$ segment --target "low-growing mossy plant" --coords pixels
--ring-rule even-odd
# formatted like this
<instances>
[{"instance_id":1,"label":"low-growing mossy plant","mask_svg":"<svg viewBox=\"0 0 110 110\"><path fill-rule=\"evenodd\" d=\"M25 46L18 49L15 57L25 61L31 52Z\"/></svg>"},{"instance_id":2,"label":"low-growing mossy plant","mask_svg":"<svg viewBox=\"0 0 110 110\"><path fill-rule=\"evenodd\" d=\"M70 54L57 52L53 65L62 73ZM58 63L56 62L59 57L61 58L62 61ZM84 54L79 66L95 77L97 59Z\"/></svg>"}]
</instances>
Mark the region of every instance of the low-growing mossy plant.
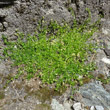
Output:
<instances>
[{"instance_id":1,"label":"low-growing mossy plant","mask_svg":"<svg viewBox=\"0 0 110 110\"><path fill-rule=\"evenodd\" d=\"M5 94L3 90L1 91L0 92L0 100L5 98Z\"/></svg>"},{"instance_id":2,"label":"low-growing mossy plant","mask_svg":"<svg viewBox=\"0 0 110 110\"><path fill-rule=\"evenodd\" d=\"M110 77L105 77L105 75L103 74L98 74L98 77L97 75L96 80L98 80L102 82L104 84L108 84L110 81Z\"/></svg>"},{"instance_id":3,"label":"low-growing mossy plant","mask_svg":"<svg viewBox=\"0 0 110 110\"><path fill-rule=\"evenodd\" d=\"M93 34L95 30L97 29L92 26L83 24L84 25L77 26L75 21L73 28L72 26L72 29L68 24L64 23L63 25L59 25L56 21L51 21L48 27L44 26L43 28L40 23L38 30L33 34L35 35L27 35L27 36L22 33L15 33L18 38L16 42L9 42L5 36L3 36L4 44L8 46L4 49L4 52L5 58L9 58L14 61L14 66L18 66L19 67L19 71L15 78L18 78L23 72L27 73L27 79L29 79L33 77L37 77L41 79L43 83L52 84L56 84L56 89L57 89L62 85L68 85L72 86L79 82L81 82L82 79L79 78L79 76L84 76L88 77L90 76L89 72L93 70L93 66L91 62L85 63L85 61L87 62L88 57L93 50L94 46L90 43L87 43L88 40Z\"/></svg>"},{"instance_id":4,"label":"low-growing mossy plant","mask_svg":"<svg viewBox=\"0 0 110 110\"><path fill-rule=\"evenodd\" d=\"M51 110L51 106L47 104L37 104L35 109L33 110Z\"/></svg>"}]
</instances>

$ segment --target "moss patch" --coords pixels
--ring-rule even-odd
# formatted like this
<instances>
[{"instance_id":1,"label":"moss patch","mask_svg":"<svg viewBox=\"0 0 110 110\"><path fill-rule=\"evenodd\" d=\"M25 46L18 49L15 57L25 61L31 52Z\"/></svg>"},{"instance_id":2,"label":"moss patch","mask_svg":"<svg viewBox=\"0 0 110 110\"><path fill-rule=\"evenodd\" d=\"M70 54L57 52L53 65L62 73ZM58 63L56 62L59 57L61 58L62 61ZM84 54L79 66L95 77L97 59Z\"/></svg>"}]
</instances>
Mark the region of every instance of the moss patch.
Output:
<instances>
[{"instance_id":1,"label":"moss patch","mask_svg":"<svg viewBox=\"0 0 110 110\"><path fill-rule=\"evenodd\" d=\"M4 90L0 91L0 99L4 99L5 97L4 91L2 91Z\"/></svg>"},{"instance_id":2,"label":"moss patch","mask_svg":"<svg viewBox=\"0 0 110 110\"><path fill-rule=\"evenodd\" d=\"M30 87L26 87L25 90L28 94L28 95L32 95L33 97L33 95L37 97L39 100L40 101L43 103L45 103L45 101L50 101L51 102L52 97L57 96L59 96L63 94L66 90L66 88L62 87L60 91L58 92L59 91L55 91L54 87L53 89L50 89L47 87L40 88L39 90L33 92L33 91L30 92L31 87L30 89Z\"/></svg>"},{"instance_id":3,"label":"moss patch","mask_svg":"<svg viewBox=\"0 0 110 110\"><path fill-rule=\"evenodd\" d=\"M51 110L51 107L49 105L45 104L38 104L35 109L36 110Z\"/></svg>"}]
</instances>

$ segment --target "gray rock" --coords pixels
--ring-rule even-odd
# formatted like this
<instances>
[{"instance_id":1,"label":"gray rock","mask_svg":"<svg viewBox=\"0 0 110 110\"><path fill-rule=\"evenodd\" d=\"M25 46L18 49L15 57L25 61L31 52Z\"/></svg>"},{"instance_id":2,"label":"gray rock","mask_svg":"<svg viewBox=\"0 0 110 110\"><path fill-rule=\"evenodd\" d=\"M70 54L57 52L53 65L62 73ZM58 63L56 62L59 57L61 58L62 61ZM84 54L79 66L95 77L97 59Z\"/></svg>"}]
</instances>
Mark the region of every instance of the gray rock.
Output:
<instances>
[{"instance_id":1,"label":"gray rock","mask_svg":"<svg viewBox=\"0 0 110 110\"><path fill-rule=\"evenodd\" d=\"M8 27L8 23L7 22L3 22L4 27L7 28Z\"/></svg>"},{"instance_id":2,"label":"gray rock","mask_svg":"<svg viewBox=\"0 0 110 110\"><path fill-rule=\"evenodd\" d=\"M6 99L3 99L7 101L4 101L8 103L4 104L3 109L6 110L22 110L20 109L29 110L35 110L35 108L37 104L41 104L41 102L34 96L27 96L27 94L23 88L19 90L20 89L16 89L14 85L11 87L7 87L5 90L5 95ZM13 82L13 84L15 83L17 82Z\"/></svg>"},{"instance_id":3,"label":"gray rock","mask_svg":"<svg viewBox=\"0 0 110 110\"><path fill-rule=\"evenodd\" d=\"M65 109L66 110L71 110L71 106L68 102L64 102L63 105Z\"/></svg>"},{"instance_id":4,"label":"gray rock","mask_svg":"<svg viewBox=\"0 0 110 110\"><path fill-rule=\"evenodd\" d=\"M109 70L106 64L106 63L103 62L102 59L107 57L106 56L106 55L104 51L103 50L99 50L101 51L98 51L96 57L95 56L95 61L97 68L95 72L94 73L95 75L102 74L105 76L109 76Z\"/></svg>"},{"instance_id":5,"label":"gray rock","mask_svg":"<svg viewBox=\"0 0 110 110\"><path fill-rule=\"evenodd\" d=\"M6 68L6 65L5 64L1 62L0 65L0 73L3 73Z\"/></svg>"},{"instance_id":6,"label":"gray rock","mask_svg":"<svg viewBox=\"0 0 110 110\"><path fill-rule=\"evenodd\" d=\"M110 81L109 84L105 84L104 87L106 91L110 93Z\"/></svg>"},{"instance_id":7,"label":"gray rock","mask_svg":"<svg viewBox=\"0 0 110 110\"><path fill-rule=\"evenodd\" d=\"M77 104L76 102L73 106L74 110L84 110L82 107L82 105L79 101Z\"/></svg>"},{"instance_id":8,"label":"gray rock","mask_svg":"<svg viewBox=\"0 0 110 110\"><path fill-rule=\"evenodd\" d=\"M3 31L3 25L4 24L0 23L0 31Z\"/></svg>"},{"instance_id":9,"label":"gray rock","mask_svg":"<svg viewBox=\"0 0 110 110\"><path fill-rule=\"evenodd\" d=\"M109 35L110 33L110 29L106 29L102 28L102 33L106 35Z\"/></svg>"},{"instance_id":10,"label":"gray rock","mask_svg":"<svg viewBox=\"0 0 110 110\"><path fill-rule=\"evenodd\" d=\"M95 106L96 110L103 110L105 109L101 106Z\"/></svg>"},{"instance_id":11,"label":"gray rock","mask_svg":"<svg viewBox=\"0 0 110 110\"><path fill-rule=\"evenodd\" d=\"M90 110L95 110L95 108L96 107L92 106L91 105Z\"/></svg>"},{"instance_id":12,"label":"gray rock","mask_svg":"<svg viewBox=\"0 0 110 110\"><path fill-rule=\"evenodd\" d=\"M105 46L104 51L107 56L110 56L110 41L106 40L105 39L104 46L104 48ZM110 40L110 39L109 38L109 40Z\"/></svg>"},{"instance_id":13,"label":"gray rock","mask_svg":"<svg viewBox=\"0 0 110 110\"><path fill-rule=\"evenodd\" d=\"M56 99L52 99L51 105L52 109L53 110L64 110L64 109L63 105L59 103Z\"/></svg>"},{"instance_id":14,"label":"gray rock","mask_svg":"<svg viewBox=\"0 0 110 110\"><path fill-rule=\"evenodd\" d=\"M96 105L102 106L108 109L110 108L110 93L109 93L104 89L102 85L94 83L88 83L90 84L86 84L80 88L80 92L82 96L82 97L81 101L87 106L98 106Z\"/></svg>"},{"instance_id":15,"label":"gray rock","mask_svg":"<svg viewBox=\"0 0 110 110\"><path fill-rule=\"evenodd\" d=\"M110 49L106 49L108 48L104 49L105 54L108 56L110 56Z\"/></svg>"},{"instance_id":16,"label":"gray rock","mask_svg":"<svg viewBox=\"0 0 110 110\"><path fill-rule=\"evenodd\" d=\"M8 22L8 31L7 29L4 33L7 31L7 32L12 29L13 30L12 32L10 31L10 34L7 35L12 35L15 31L17 29L24 32L25 33L30 33L34 32L34 31L36 27L38 22L41 18L43 16L45 17L46 21L50 21L48 20L52 19L56 20L61 23L64 20L66 20L66 22L71 22L73 19L71 12L68 11L68 8L71 7L75 13L77 20L79 20L79 22L83 22L88 16L88 14L85 9L85 7L88 7L91 11L92 9L92 21L94 22L99 18L98 15L98 14L102 14L104 17L105 18L109 18L109 10L110 4L109 0L89 0L84 0L72 1L70 0L70 2L66 7L67 1L68 0L52 0L47 3L44 2L44 0L16 0L18 1L14 0L12 1L16 1L14 5L10 7L6 8L1 8L0 11L0 17L5 17L5 21ZM108 23L105 24L104 22L106 21L102 20L101 22L106 28L108 25ZM10 0L9 2L11 2Z\"/></svg>"},{"instance_id":17,"label":"gray rock","mask_svg":"<svg viewBox=\"0 0 110 110\"><path fill-rule=\"evenodd\" d=\"M102 29L102 33L106 35L109 35L110 33L110 21L108 20L102 19L101 22L103 26Z\"/></svg>"},{"instance_id":18,"label":"gray rock","mask_svg":"<svg viewBox=\"0 0 110 110\"><path fill-rule=\"evenodd\" d=\"M9 14L6 13L8 12L2 9L0 9L0 17L5 17Z\"/></svg>"}]
</instances>

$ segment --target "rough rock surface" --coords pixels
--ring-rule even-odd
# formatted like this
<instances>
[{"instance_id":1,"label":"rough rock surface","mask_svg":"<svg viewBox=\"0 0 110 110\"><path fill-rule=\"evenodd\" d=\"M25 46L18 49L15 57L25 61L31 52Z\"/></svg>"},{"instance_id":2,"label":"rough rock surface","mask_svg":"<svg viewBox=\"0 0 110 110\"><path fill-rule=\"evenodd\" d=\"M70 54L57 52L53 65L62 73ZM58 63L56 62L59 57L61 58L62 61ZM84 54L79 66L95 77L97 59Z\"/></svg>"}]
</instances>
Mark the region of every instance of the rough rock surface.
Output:
<instances>
[{"instance_id":1,"label":"rough rock surface","mask_svg":"<svg viewBox=\"0 0 110 110\"><path fill-rule=\"evenodd\" d=\"M0 20L1 26L0 28L1 32L0 34L4 34L13 35L13 34L17 29L26 33L34 31L36 27L38 22L42 17L43 16L45 17L46 21L50 21L48 20L53 19L58 21L61 23L62 20L64 20L67 22L71 22L71 21L73 18L70 11L69 10L70 7L74 10L76 17L79 21L83 22L84 19L88 17L88 12L87 14L86 8L88 8L91 10L92 14L92 21L94 21L98 20L99 17L98 16L100 15L107 19L110 17L110 1L108 0L46 0L49 2L47 2L44 0L16 0L14 5L9 6L5 6L2 8L0 8Z\"/></svg>"},{"instance_id":2,"label":"rough rock surface","mask_svg":"<svg viewBox=\"0 0 110 110\"><path fill-rule=\"evenodd\" d=\"M100 15L101 17L102 15L101 21L100 32L94 34L94 40L98 43L100 47L96 50L97 54L94 59L97 66L97 68L94 72L94 76L98 76L99 74L103 74L106 80L110 75L110 65L107 64L102 61L102 58L107 57L105 58L110 58L110 5L110 1L108 0L17 0L12 4L8 4L6 5L0 4L0 54L2 57L2 53L4 45L2 43L1 36L2 34L10 36L7 38L11 40L17 39L15 38L17 37L13 34L18 30L25 33L31 33L35 30L39 20L44 16L45 20L48 22L52 19L57 20L60 24L64 19L67 23L68 21L71 25L71 22L73 19L70 9L71 8L73 9L77 20L81 23L88 17L88 13L85 8L89 8L91 12L92 16L92 22L94 22L98 20ZM110 110L110 83L106 84L96 84L97 80L94 81L81 87L79 91L80 91L77 95L72 98L75 100L68 99L71 94L71 89L68 93L64 93L67 95L57 96L53 95L52 97L53 92L46 89L42 90L39 90L39 85L41 82L36 79L33 79L29 81L24 81L21 79L16 80L11 82L8 87L4 88L3 88L6 84L8 79L10 79L13 74L16 74L17 68L11 68L11 62L7 60L0 60L0 110L59 110L74 110L81 110L101 110L105 109L106 110ZM7 1L9 0L5 0L3 1Z\"/></svg>"},{"instance_id":3,"label":"rough rock surface","mask_svg":"<svg viewBox=\"0 0 110 110\"><path fill-rule=\"evenodd\" d=\"M106 106L109 110L110 106L110 93L109 93L104 89L102 85L95 83L88 83L90 84L85 84L84 86L80 88L80 92L82 96L83 97L81 101L86 105L89 106L96 106L97 105L102 106L106 108Z\"/></svg>"}]
</instances>

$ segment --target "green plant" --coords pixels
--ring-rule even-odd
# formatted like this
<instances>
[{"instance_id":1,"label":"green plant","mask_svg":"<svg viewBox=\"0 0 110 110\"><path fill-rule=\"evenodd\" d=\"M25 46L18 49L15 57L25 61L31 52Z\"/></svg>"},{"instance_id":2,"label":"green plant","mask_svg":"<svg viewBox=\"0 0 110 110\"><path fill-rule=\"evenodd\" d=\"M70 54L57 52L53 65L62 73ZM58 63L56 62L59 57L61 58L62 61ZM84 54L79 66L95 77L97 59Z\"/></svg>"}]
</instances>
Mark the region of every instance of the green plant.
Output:
<instances>
[{"instance_id":1,"label":"green plant","mask_svg":"<svg viewBox=\"0 0 110 110\"><path fill-rule=\"evenodd\" d=\"M108 77L107 79L104 74L98 74L98 77L97 75L96 80L98 80L102 82L104 84L108 84L110 82L110 78Z\"/></svg>"},{"instance_id":2,"label":"green plant","mask_svg":"<svg viewBox=\"0 0 110 110\"><path fill-rule=\"evenodd\" d=\"M39 77L42 81L44 83L51 84L55 83L56 85L56 89L57 89L63 84L72 86L79 82L83 79L79 79L79 76L85 76L89 77L90 76L89 72L93 70L94 68L91 62L85 63L86 60L92 51L93 53L94 45L90 43L86 43L88 39L92 36L96 28L88 28L87 24L86 23L80 26L75 25L72 29L68 24L64 23L63 25L59 25L56 21L51 21L49 26L45 27L47 26L42 27L40 23L37 30L34 34L35 35L28 35L26 36L22 33L17 32L16 35L18 38L16 42L9 42L5 36L3 36L4 44L8 46L4 49L4 52L5 58L10 58L14 62L13 66L17 66L19 67L19 71L17 75L13 78L18 78L23 72L27 73L27 79L29 79L33 77Z\"/></svg>"}]
</instances>

